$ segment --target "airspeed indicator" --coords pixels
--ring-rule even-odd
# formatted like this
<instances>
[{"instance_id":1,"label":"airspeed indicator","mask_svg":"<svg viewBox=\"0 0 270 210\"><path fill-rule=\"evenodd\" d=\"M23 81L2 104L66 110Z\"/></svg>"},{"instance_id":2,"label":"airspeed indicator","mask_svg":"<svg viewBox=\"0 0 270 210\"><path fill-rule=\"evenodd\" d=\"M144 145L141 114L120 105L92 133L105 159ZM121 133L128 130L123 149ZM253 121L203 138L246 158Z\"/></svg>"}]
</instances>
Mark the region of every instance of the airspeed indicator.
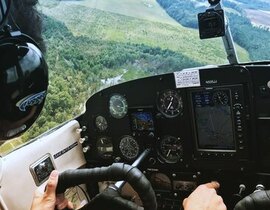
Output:
<instances>
[{"instance_id":1,"label":"airspeed indicator","mask_svg":"<svg viewBox=\"0 0 270 210\"><path fill-rule=\"evenodd\" d=\"M128 105L127 101L125 97L119 94L115 94L110 98L109 103L109 111L112 116L117 119L121 119L122 118L127 114L128 110Z\"/></svg>"}]
</instances>

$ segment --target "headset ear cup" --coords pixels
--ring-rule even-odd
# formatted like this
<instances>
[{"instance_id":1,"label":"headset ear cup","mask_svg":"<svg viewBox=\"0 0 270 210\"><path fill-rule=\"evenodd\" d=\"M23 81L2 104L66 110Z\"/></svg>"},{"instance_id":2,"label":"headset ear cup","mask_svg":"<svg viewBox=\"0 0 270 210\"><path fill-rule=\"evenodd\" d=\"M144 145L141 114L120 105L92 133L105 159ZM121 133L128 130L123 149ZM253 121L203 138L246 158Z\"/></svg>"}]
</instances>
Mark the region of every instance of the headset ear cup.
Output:
<instances>
[{"instance_id":1,"label":"headset ear cup","mask_svg":"<svg viewBox=\"0 0 270 210\"><path fill-rule=\"evenodd\" d=\"M34 122L36 120L42 109L47 92L48 82L48 69L44 58L37 44L31 38L26 35L18 33L18 36L2 37L0 39L0 105L0 139L10 139L27 130Z\"/></svg>"}]
</instances>

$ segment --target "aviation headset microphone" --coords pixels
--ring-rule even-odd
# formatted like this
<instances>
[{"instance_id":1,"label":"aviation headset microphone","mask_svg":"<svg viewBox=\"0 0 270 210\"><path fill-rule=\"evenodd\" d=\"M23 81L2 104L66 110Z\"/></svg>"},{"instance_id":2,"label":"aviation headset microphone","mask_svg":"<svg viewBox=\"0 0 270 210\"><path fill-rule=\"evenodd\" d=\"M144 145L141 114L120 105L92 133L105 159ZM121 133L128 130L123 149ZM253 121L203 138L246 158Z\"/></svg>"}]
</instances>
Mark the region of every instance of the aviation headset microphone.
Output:
<instances>
[{"instance_id":1,"label":"aviation headset microphone","mask_svg":"<svg viewBox=\"0 0 270 210\"><path fill-rule=\"evenodd\" d=\"M7 23L10 15L12 0L0 0L0 140L4 140L12 138L26 131L35 121L39 115L43 107L47 92L48 82L48 70L47 65L40 49L36 42L29 36L23 33L19 30L12 31L12 28ZM23 0L15 0L18 1L25 1Z\"/></svg>"}]
</instances>

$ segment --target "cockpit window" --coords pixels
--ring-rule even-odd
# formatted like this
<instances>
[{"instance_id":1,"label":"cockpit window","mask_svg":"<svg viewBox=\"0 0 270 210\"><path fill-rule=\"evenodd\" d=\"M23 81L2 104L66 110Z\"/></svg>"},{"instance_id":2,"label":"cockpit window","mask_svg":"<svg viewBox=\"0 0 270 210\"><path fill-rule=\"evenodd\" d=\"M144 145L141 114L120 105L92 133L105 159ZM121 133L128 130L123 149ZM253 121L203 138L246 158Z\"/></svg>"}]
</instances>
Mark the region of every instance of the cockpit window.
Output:
<instances>
[{"instance_id":1,"label":"cockpit window","mask_svg":"<svg viewBox=\"0 0 270 210\"><path fill-rule=\"evenodd\" d=\"M38 9L42 15L43 23L43 35L47 47L46 58L49 68L50 84L44 110L39 118L30 130L21 137L8 141L0 147L0 154L6 154L19 146L54 127L79 115L85 110L84 103L91 95L103 88L126 81L138 78L182 70L180 69L208 65L227 64L226 54L221 38L205 40L200 40L198 31L197 14L205 11L208 6L208 1L204 0L110 0L82 0L78 1L62 0L39 0ZM270 2L263 0L222 0L228 17L238 56L239 62L245 62L270 59Z\"/></svg>"}]
</instances>

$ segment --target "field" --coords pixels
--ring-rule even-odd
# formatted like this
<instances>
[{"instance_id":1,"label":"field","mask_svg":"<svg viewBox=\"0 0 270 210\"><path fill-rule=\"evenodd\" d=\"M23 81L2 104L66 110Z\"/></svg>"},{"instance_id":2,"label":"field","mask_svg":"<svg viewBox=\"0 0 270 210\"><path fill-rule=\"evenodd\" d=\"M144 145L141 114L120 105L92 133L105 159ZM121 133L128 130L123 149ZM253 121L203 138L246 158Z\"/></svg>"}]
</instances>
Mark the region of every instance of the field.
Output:
<instances>
[{"instance_id":1,"label":"field","mask_svg":"<svg viewBox=\"0 0 270 210\"><path fill-rule=\"evenodd\" d=\"M198 37L198 31L196 30L183 27L166 15L164 19L158 14L166 14L154 0L150 1L144 1L155 6L148 8L143 1L131 0L101 0L97 1L89 0L83 1L61 1L56 5L52 7L43 7L42 11L47 15L63 22L75 36L84 36L95 39L125 43L144 44L154 47L160 47L163 49L169 49L180 53L201 63L208 64L215 64L226 63L226 57L221 39L215 40L215 39L201 41ZM249 60L246 51L237 46L240 59L245 61ZM149 16L148 9L152 11ZM123 15L124 12L129 15ZM122 9L117 6L121 5Z\"/></svg>"},{"instance_id":2,"label":"field","mask_svg":"<svg viewBox=\"0 0 270 210\"><path fill-rule=\"evenodd\" d=\"M81 5L89 7L93 9L97 9L109 12L137 18L139 18L152 21L165 23L172 24L177 24L177 22L173 19L161 8L160 7L155 0L120 0L122 1L116 0L89 0L85 1L81 1L80 3Z\"/></svg>"}]
</instances>

